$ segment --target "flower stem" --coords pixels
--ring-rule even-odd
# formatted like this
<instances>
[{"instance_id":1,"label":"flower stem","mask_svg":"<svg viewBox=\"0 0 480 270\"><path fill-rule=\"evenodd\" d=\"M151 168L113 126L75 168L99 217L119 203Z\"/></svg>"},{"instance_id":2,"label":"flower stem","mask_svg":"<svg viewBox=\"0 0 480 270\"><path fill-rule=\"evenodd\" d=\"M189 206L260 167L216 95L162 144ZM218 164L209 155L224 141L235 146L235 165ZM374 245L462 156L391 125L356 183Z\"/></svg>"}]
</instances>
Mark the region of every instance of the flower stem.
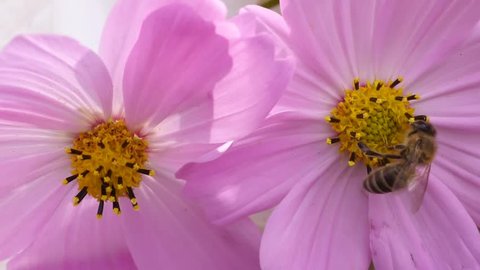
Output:
<instances>
[{"instance_id":1,"label":"flower stem","mask_svg":"<svg viewBox=\"0 0 480 270\"><path fill-rule=\"evenodd\" d=\"M259 5L265 8L271 8L275 7L279 5L279 0L264 0L259 3Z\"/></svg>"}]
</instances>

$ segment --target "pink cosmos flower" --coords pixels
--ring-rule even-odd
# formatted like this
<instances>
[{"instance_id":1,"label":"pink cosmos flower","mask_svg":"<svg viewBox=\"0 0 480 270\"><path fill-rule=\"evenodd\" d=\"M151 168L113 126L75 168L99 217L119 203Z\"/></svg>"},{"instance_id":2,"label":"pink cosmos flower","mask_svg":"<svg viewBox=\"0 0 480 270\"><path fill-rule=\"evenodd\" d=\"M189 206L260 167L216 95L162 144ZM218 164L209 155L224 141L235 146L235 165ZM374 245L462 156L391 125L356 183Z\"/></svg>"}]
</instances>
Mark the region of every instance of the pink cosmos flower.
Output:
<instances>
[{"instance_id":1,"label":"pink cosmos flower","mask_svg":"<svg viewBox=\"0 0 480 270\"><path fill-rule=\"evenodd\" d=\"M289 87L272 114L261 129L234 144L225 155L214 161L186 165L176 176L187 180L187 192L198 200L217 223L227 223L247 215L276 206L266 226L262 240L260 258L264 270L295 269L368 269L372 259L376 269L480 269L480 239L476 225L480 225L480 142L477 135L480 131L480 24L480 1L433 1L429 0L383 1L286 0L281 3L284 19L271 12L251 6L242 15L266 26L298 57L297 68ZM420 209L415 213L403 195L406 190L379 195L366 192L362 186L367 174L365 165L380 167L378 158L370 158L358 147L358 141L381 153L397 153L389 147L402 142L412 121L427 120L427 116L437 131L438 150L431 166L428 186Z\"/></svg>"},{"instance_id":2,"label":"pink cosmos flower","mask_svg":"<svg viewBox=\"0 0 480 270\"><path fill-rule=\"evenodd\" d=\"M190 1L146 1L120 0L111 13L102 38L100 56L67 37L44 35L21 36L15 39L0 52L0 209L2 218L0 230L0 261L10 257L8 267L15 269L258 269L259 232L247 218L224 228L210 225L196 206L181 197L183 183L173 177L174 172L186 162L209 156L214 149L225 142L243 136L259 125L277 101L291 73L290 61L276 56L273 40L267 35L251 31L237 23L224 21L225 9L220 2L206 0Z\"/></svg>"}]
</instances>

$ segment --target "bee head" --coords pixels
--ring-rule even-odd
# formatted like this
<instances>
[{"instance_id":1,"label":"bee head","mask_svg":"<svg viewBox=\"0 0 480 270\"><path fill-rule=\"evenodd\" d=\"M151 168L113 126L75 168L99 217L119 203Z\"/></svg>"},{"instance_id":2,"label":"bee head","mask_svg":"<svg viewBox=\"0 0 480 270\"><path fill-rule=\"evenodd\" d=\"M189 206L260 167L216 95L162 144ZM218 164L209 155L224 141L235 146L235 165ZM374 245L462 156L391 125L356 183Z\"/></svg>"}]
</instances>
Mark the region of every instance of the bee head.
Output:
<instances>
[{"instance_id":1,"label":"bee head","mask_svg":"<svg viewBox=\"0 0 480 270\"><path fill-rule=\"evenodd\" d=\"M431 136L435 136L436 135L436 131L432 124L422 120L420 120L413 122L411 125L413 129L414 132L422 132Z\"/></svg>"}]
</instances>

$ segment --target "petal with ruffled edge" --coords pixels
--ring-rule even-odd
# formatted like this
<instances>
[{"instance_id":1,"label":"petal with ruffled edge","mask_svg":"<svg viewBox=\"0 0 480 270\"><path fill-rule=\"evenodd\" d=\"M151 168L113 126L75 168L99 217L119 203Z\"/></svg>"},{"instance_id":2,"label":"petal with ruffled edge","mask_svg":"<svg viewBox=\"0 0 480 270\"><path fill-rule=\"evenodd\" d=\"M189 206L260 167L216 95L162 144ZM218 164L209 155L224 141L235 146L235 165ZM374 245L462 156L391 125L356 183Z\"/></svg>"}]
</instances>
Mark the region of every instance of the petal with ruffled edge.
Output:
<instances>
[{"instance_id":1,"label":"petal with ruffled edge","mask_svg":"<svg viewBox=\"0 0 480 270\"><path fill-rule=\"evenodd\" d=\"M320 115L328 115L330 108L335 106L341 98L339 91L327 91L331 88L326 84L324 80L319 80L319 74L316 74L314 70L307 66L297 58L295 72L286 89L271 114L274 114L285 111L299 111L317 118ZM289 41L290 29L280 15L273 11L256 6L248 6L241 10L239 16L233 18L237 25L241 25L244 32L257 33L269 32L274 38L277 45L277 54L282 55L289 55L291 52L289 46ZM323 112L319 112L320 108L329 108ZM326 91L318 91L322 89Z\"/></svg>"},{"instance_id":2,"label":"petal with ruffled edge","mask_svg":"<svg viewBox=\"0 0 480 270\"><path fill-rule=\"evenodd\" d=\"M250 5L243 8L239 11L239 15L238 15L229 20L237 25L242 34L248 36L254 36L263 33L269 33L277 44L277 54L289 53L288 38L290 30L286 23L280 14L269 9L266 9L256 5Z\"/></svg>"},{"instance_id":3,"label":"petal with ruffled edge","mask_svg":"<svg viewBox=\"0 0 480 270\"><path fill-rule=\"evenodd\" d=\"M128 244L135 262L140 269L152 269L160 267L167 269L189 270L194 269L259 269L258 250L260 239L260 233L254 224L247 220L243 220L224 228L216 227L210 224L198 209L181 198L181 190L183 185L167 175L159 175L152 179L144 179L142 187L136 190L137 199L141 209L136 212L129 207L124 207L123 220L123 225Z\"/></svg>"},{"instance_id":4,"label":"petal with ruffled edge","mask_svg":"<svg viewBox=\"0 0 480 270\"><path fill-rule=\"evenodd\" d=\"M337 155L328 162L331 169L325 169L312 180L299 182L274 210L267 223L262 241L260 254L262 270L281 270L300 269L304 270L323 269L367 269L370 262L368 235L367 198L362 189L362 183L360 175L365 175L365 169L358 166L351 168L339 168L340 160Z\"/></svg>"},{"instance_id":5,"label":"petal with ruffled edge","mask_svg":"<svg viewBox=\"0 0 480 270\"><path fill-rule=\"evenodd\" d=\"M370 239L371 251L376 268L381 269L477 269L480 264L480 237L478 230L473 221L455 195L434 175L430 175L430 181L421 207L416 213L412 213L408 203L402 196L386 195L369 195Z\"/></svg>"},{"instance_id":6,"label":"petal with ruffled edge","mask_svg":"<svg viewBox=\"0 0 480 270\"><path fill-rule=\"evenodd\" d=\"M0 120L7 121L44 128L75 132L86 129L93 123L99 120L109 119L111 112L112 84L108 72L99 57L93 52L67 37L40 35L16 37L0 54Z\"/></svg>"},{"instance_id":7,"label":"petal with ruffled edge","mask_svg":"<svg viewBox=\"0 0 480 270\"><path fill-rule=\"evenodd\" d=\"M422 0L392 1L369 0L365 1L321 1L311 0L303 1L287 0L282 2L282 12L291 29L291 45L303 62L314 69L322 79L328 82L332 90L341 91L349 86L354 77L359 77L363 80L386 79L398 76L404 76L406 81L414 81L445 58L454 53L456 48L462 44L480 18L479 12L480 2L474 0L461 2Z\"/></svg>"},{"instance_id":8,"label":"petal with ruffled edge","mask_svg":"<svg viewBox=\"0 0 480 270\"><path fill-rule=\"evenodd\" d=\"M187 180L186 193L200 203L213 221L223 223L272 207L282 199L294 184L302 178L310 178L330 165L325 162L325 157L337 155L337 149L327 146L323 140L328 136L329 132L321 120L311 119L295 114L280 114L269 119L265 126L243 139L237 142L223 155L219 158L210 162L188 164L177 173L178 178Z\"/></svg>"},{"instance_id":9,"label":"petal with ruffled edge","mask_svg":"<svg viewBox=\"0 0 480 270\"><path fill-rule=\"evenodd\" d=\"M36 168L29 172L20 174L26 179L18 179L29 183L13 188L16 183L12 183L6 188L0 188L0 213L2 213L2 225L0 229L0 260L7 258L17 253L27 247L38 235L38 233L49 219L71 187L66 187L61 185L61 180L69 174L69 159L63 156L57 159L49 160L42 164L38 162ZM22 167L16 167L18 171L24 170ZM8 163L1 166L11 166ZM42 161L39 157L38 161ZM2 171L6 168L2 167Z\"/></svg>"},{"instance_id":10,"label":"petal with ruffled edge","mask_svg":"<svg viewBox=\"0 0 480 270\"><path fill-rule=\"evenodd\" d=\"M231 68L231 59L228 53L228 41L215 33L215 28L213 24L203 19L191 8L185 5L173 4L160 8L154 12L144 21L140 35L127 61L125 72L123 93L124 92L126 120L132 130L147 126L154 127L168 116L189 108L197 106L204 100L208 100L215 85Z\"/></svg>"},{"instance_id":11,"label":"petal with ruffled edge","mask_svg":"<svg viewBox=\"0 0 480 270\"><path fill-rule=\"evenodd\" d=\"M136 269L125 240L124 233L120 224L121 220L106 205L103 217L100 221L96 217L98 202L90 197L86 197L78 206L74 207L70 199L79 191L73 187L67 196L63 196L62 200L42 230L36 231L38 237L35 242L11 260L8 264L9 269ZM56 194L52 196L62 197ZM125 200L124 204L129 203Z\"/></svg>"},{"instance_id":12,"label":"petal with ruffled edge","mask_svg":"<svg viewBox=\"0 0 480 270\"><path fill-rule=\"evenodd\" d=\"M147 0L143 1L129 0L119 0L111 11L103 31L100 47L100 54L106 63L112 75L113 81L115 82L114 111L119 112L123 107L122 83L123 79L125 66L128 57L139 36L142 25L145 19L149 14L162 7L174 3L181 3L189 6L197 10L199 15L205 19L210 21L223 19L226 14L225 6L220 1L202 0Z\"/></svg>"}]
</instances>

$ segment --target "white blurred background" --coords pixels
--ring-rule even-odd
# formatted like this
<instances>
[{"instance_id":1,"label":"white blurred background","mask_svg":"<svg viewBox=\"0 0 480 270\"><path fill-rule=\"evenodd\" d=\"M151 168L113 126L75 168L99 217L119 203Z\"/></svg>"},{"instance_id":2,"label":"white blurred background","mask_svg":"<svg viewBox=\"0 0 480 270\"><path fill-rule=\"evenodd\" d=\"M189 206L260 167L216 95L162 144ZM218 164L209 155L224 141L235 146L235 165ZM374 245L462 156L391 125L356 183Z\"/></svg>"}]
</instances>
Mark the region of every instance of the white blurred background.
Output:
<instances>
[{"instance_id":1,"label":"white blurred background","mask_svg":"<svg viewBox=\"0 0 480 270\"><path fill-rule=\"evenodd\" d=\"M84 44L95 50L97 49L103 24L109 11L115 0L10 0L0 0L0 48L4 46L13 37L21 33L53 33L67 35L77 39ZM235 14L242 6L249 4L255 4L257 0L223 0L228 8L230 16ZM263 228L267 216L261 214L254 217L255 222ZM5 262L0 262L0 270L5 270L6 266Z\"/></svg>"},{"instance_id":2,"label":"white blurred background","mask_svg":"<svg viewBox=\"0 0 480 270\"><path fill-rule=\"evenodd\" d=\"M44 32L62 34L68 35L79 40L84 44L94 49L99 41L103 23L109 11L115 0L84 0L80 1L76 0L0 0L0 48L4 45L14 36L20 33ZM256 0L223 0L227 6L229 11L229 15L233 15L244 5L256 3Z\"/></svg>"}]
</instances>

